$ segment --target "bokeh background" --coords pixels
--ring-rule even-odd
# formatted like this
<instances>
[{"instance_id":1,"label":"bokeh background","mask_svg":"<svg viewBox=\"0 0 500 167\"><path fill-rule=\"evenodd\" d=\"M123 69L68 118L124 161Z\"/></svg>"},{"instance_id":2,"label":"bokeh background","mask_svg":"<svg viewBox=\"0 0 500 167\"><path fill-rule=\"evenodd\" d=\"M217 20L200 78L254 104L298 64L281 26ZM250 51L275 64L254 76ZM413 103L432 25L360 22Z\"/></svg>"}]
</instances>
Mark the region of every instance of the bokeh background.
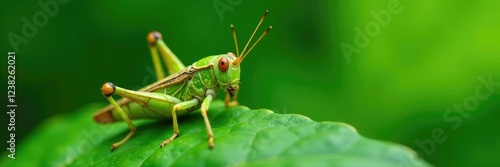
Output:
<instances>
[{"instance_id":1,"label":"bokeh background","mask_svg":"<svg viewBox=\"0 0 500 167\"><path fill-rule=\"evenodd\" d=\"M229 25L234 23L241 48L246 41L266 8L270 12L259 33L272 24L273 29L244 61L242 65L240 103L251 108L267 108L279 113L293 113L305 115L317 121L340 121L353 125L364 136L403 144L417 151L424 159L437 166L488 166L499 165L500 136L498 132L500 116L500 2L491 0L475 1L413 1L409 0L361 1L265 1L235 0L187 1L173 0L130 2L116 1L70 1L66 4L58 4L58 8L53 17L47 17L47 23L37 28L38 32L32 37L23 36L23 16L33 23L33 16L44 9L35 1L2 1L0 7L0 48L4 58L1 73L2 87L7 88L6 79L7 52L14 50L7 34L13 33L26 38L27 42L18 45L16 61L16 93L17 97L16 132L17 147L22 147L23 136L45 119L58 114L64 114L90 103L107 103L100 93L100 87L107 80L126 88L139 89L155 80L146 39L147 32L154 30L161 31L167 44L185 64L189 64L205 56L235 51ZM380 14L394 8L399 9L388 17L375 17L373 12ZM2 128L1 141L7 141L7 130ZM360 40L358 29L367 36L367 41ZM2 126L7 126L7 115L2 113ZM459 107L465 105L462 112L456 112L455 105ZM490 80L494 82L487 88L484 83ZM1 100L4 107L7 100ZM16 157L26 160L30 157ZM438 141L432 136L440 136Z\"/></svg>"}]
</instances>

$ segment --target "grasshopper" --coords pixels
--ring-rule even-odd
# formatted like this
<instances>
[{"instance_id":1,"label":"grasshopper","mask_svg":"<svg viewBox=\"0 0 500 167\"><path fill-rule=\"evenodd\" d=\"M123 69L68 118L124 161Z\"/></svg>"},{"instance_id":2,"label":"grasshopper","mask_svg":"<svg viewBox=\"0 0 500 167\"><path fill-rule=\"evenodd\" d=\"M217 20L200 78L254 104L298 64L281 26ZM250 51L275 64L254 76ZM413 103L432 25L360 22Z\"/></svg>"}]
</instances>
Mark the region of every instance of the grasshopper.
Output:
<instances>
[{"instance_id":1,"label":"grasshopper","mask_svg":"<svg viewBox=\"0 0 500 167\"><path fill-rule=\"evenodd\" d=\"M250 48L246 53L246 49L269 11L266 10L245 46L241 54L239 53L236 33L233 25L230 26L236 49L236 55L230 52L224 54L209 56L201 59L186 67L175 55L169 48L162 39L162 35L159 32L153 31L148 34L147 39L156 73L157 81L137 91L130 90L116 86L110 82L104 83L101 89L102 93L111 104L102 109L93 116L94 120L99 123L110 123L118 121L122 121L126 122L130 130L126 137L120 141L112 144L111 151L116 149L128 141L135 134L136 129L131 120L147 118L162 119L168 119L173 121L173 126L174 134L160 144L160 148L173 141L180 133L178 126L177 117L185 115L197 109L201 109L201 114L204 120L208 136L208 145L211 150L214 146L214 135L207 115L207 111L212 101L219 90L224 91L226 95L225 102L226 106L233 106L238 105L237 98L240 80L240 64L248 54L256 45L272 28L270 25ZM170 75L165 77L160 61L159 54L161 55L165 65ZM118 101L115 101L112 95L118 95L124 97Z\"/></svg>"}]
</instances>

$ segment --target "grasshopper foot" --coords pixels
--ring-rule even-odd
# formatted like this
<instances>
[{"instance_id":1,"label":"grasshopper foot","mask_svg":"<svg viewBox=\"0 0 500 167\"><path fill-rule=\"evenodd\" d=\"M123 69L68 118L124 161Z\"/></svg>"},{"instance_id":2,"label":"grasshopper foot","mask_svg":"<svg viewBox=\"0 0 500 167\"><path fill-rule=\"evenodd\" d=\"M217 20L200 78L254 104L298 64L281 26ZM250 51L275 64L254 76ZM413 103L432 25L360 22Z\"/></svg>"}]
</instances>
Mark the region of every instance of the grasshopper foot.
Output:
<instances>
[{"instance_id":1,"label":"grasshopper foot","mask_svg":"<svg viewBox=\"0 0 500 167\"><path fill-rule=\"evenodd\" d=\"M111 151L113 151L117 149L117 148L121 146L129 140L131 136L132 137L135 133L135 126L134 128L132 125L131 130L125 138L120 141L116 143L112 144L111 149Z\"/></svg>"},{"instance_id":2,"label":"grasshopper foot","mask_svg":"<svg viewBox=\"0 0 500 167\"><path fill-rule=\"evenodd\" d=\"M119 147L120 147L120 144L116 143L115 143L113 144L112 145L110 149L112 153L114 151Z\"/></svg>"},{"instance_id":3,"label":"grasshopper foot","mask_svg":"<svg viewBox=\"0 0 500 167\"><path fill-rule=\"evenodd\" d=\"M235 101L226 102L226 107L231 107L238 106L239 105L238 101L234 100Z\"/></svg>"},{"instance_id":4,"label":"grasshopper foot","mask_svg":"<svg viewBox=\"0 0 500 167\"><path fill-rule=\"evenodd\" d=\"M227 93L224 101L226 106L227 107L231 107L238 106L239 104L237 100L236 99L236 98L231 99L231 96L228 94Z\"/></svg>"},{"instance_id":5,"label":"grasshopper foot","mask_svg":"<svg viewBox=\"0 0 500 167\"><path fill-rule=\"evenodd\" d=\"M115 146L111 146L110 150L111 150L112 153L116 148Z\"/></svg>"},{"instance_id":6,"label":"grasshopper foot","mask_svg":"<svg viewBox=\"0 0 500 167\"><path fill-rule=\"evenodd\" d=\"M211 136L210 135L208 142L209 149L213 149L214 147L214 138Z\"/></svg>"},{"instance_id":7,"label":"grasshopper foot","mask_svg":"<svg viewBox=\"0 0 500 167\"><path fill-rule=\"evenodd\" d=\"M175 139L178 135L177 133L174 133L170 138L164 141L160 144L160 148L161 148L168 144Z\"/></svg>"}]
</instances>

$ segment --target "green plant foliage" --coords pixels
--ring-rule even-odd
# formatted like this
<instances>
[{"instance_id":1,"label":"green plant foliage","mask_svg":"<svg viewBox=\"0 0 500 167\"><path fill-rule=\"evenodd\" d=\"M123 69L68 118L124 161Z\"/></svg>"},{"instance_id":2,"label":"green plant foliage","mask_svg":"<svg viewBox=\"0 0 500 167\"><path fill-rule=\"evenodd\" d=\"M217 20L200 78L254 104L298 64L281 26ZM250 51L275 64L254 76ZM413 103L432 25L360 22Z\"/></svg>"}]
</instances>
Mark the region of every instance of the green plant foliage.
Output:
<instances>
[{"instance_id":1,"label":"green plant foliage","mask_svg":"<svg viewBox=\"0 0 500 167\"><path fill-rule=\"evenodd\" d=\"M248 166L288 166L292 165L307 166L431 166L417 157L412 150L397 144L379 141L363 137L351 126L345 123L327 122L315 122L304 116L291 114L277 114L265 109L252 110L242 106L226 108L221 100L216 100L208 111L215 135L215 149L208 149L206 129L201 116L196 112L181 118L180 124L181 135L171 143L163 148L159 148L159 144L173 133L171 121L143 120L134 122L138 130L135 136L124 145L113 152L109 151L111 144L123 138L128 132L127 126L123 122L107 125L99 125L93 122L91 117L103 104L92 104L67 115L54 117L46 121L27 137L25 141L19 144L16 154L16 160L9 160L4 154L0 166L139 166Z\"/></svg>"}]
</instances>

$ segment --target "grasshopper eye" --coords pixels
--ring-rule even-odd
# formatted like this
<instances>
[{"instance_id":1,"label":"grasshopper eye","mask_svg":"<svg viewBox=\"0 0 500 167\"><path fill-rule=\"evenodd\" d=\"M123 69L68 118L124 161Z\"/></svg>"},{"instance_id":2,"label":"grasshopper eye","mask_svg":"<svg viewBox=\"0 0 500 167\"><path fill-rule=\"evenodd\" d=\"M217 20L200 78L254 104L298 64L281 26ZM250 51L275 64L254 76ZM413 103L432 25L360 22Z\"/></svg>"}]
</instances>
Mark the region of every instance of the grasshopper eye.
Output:
<instances>
[{"instance_id":1,"label":"grasshopper eye","mask_svg":"<svg viewBox=\"0 0 500 167\"><path fill-rule=\"evenodd\" d=\"M221 72L226 72L228 69L229 68L229 64L228 60L224 57L223 57L219 60L218 67Z\"/></svg>"}]
</instances>

